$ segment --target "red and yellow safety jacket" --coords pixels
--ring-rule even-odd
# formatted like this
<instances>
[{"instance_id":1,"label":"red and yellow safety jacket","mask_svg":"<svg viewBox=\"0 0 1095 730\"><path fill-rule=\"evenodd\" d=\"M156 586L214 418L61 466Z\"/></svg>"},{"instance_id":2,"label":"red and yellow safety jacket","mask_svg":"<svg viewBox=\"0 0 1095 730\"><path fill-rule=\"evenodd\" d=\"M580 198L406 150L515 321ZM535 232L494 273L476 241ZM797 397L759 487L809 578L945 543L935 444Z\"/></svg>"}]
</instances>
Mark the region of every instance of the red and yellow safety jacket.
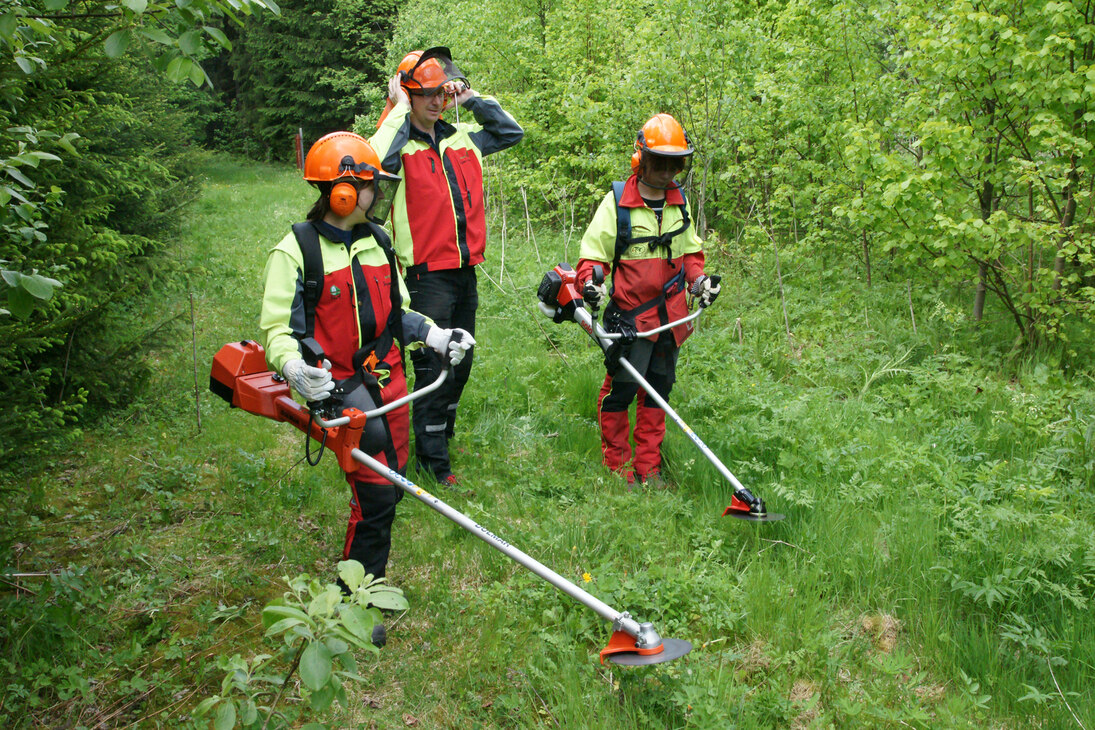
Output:
<instances>
[{"instance_id":1,"label":"red and yellow safety jacket","mask_svg":"<svg viewBox=\"0 0 1095 730\"><path fill-rule=\"evenodd\" d=\"M388 331L392 306L392 271L386 255L371 235L362 235L363 227L354 230L351 245L328 239L334 229L321 223L317 227L324 273L322 293L315 309L314 336L332 365L332 377L339 381L354 375L353 356L363 346L377 342ZM264 293L259 323L268 364L280 374L289 360L301 357L299 338L305 335L304 276L303 254L294 233L290 232L269 253L264 274ZM398 342L391 340L391 345L376 353L380 363L373 372L380 382L381 401L386 403L407 394L406 383ZM401 320L405 344L410 350L420 346L433 322L408 308L409 296L401 278L396 276L403 308ZM401 469L406 463L409 439L407 410L406 406L386 414L398 462L383 455L377 457L394 469ZM349 478L370 483L387 483L385 479L364 467Z\"/></svg>"},{"instance_id":2,"label":"red and yellow safety jacket","mask_svg":"<svg viewBox=\"0 0 1095 730\"><path fill-rule=\"evenodd\" d=\"M612 277L611 299L627 318L629 312L637 330L645 331L685 317L688 313L686 294L692 284L704 271L704 257L701 241L690 221L688 226L670 240L670 249L643 244L632 245L622 253ZM617 226L618 217L615 196L611 190L602 201L581 241L577 277L581 287L591 278L593 266L599 264L607 275L616 252ZM636 175L626 180L619 207L630 209L631 239L641 239L676 230L682 226L687 203L678 188L667 190L661 221L644 202L638 191ZM680 346L693 330L689 323L672 329L676 344Z\"/></svg>"},{"instance_id":3,"label":"red and yellow safety jacket","mask_svg":"<svg viewBox=\"0 0 1095 730\"><path fill-rule=\"evenodd\" d=\"M454 125L440 119L434 124L436 142L411 124L409 105L397 103L369 141L380 157L382 166L388 172L402 174L403 181L398 187L391 214L393 247L405 271L417 266L432 271L474 266L484 260L486 233L482 158L512 146L523 138L523 129L493 98L474 94L461 106L475 118L475 123L463 122Z\"/></svg>"}]
</instances>

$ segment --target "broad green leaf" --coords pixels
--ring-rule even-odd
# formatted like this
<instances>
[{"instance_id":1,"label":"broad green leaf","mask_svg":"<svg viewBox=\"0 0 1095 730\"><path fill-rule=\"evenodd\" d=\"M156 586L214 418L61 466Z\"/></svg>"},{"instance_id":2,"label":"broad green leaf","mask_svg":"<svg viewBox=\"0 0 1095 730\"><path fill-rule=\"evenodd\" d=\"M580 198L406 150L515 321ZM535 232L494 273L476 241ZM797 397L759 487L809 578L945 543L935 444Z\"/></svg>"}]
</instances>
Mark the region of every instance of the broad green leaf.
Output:
<instances>
[{"instance_id":1,"label":"broad green leaf","mask_svg":"<svg viewBox=\"0 0 1095 730\"><path fill-rule=\"evenodd\" d=\"M262 610L262 618L265 625L269 619L270 625L282 618L296 618L311 628L315 628L315 622L303 611L293 606L269 605Z\"/></svg>"},{"instance_id":2,"label":"broad green leaf","mask_svg":"<svg viewBox=\"0 0 1095 730\"><path fill-rule=\"evenodd\" d=\"M25 154L38 160L45 161L61 161L60 157L51 153L35 150L31 150Z\"/></svg>"},{"instance_id":3,"label":"broad green leaf","mask_svg":"<svg viewBox=\"0 0 1095 730\"><path fill-rule=\"evenodd\" d=\"M165 45L173 45L174 41L166 32L158 28L143 28L138 31L140 34L153 41Z\"/></svg>"},{"instance_id":4,"label":"broad green leaf","mask_svg":"<svg viewBox=\"0 0 1095 730\"><path fill-rule=\"evenodd\" d=\"M11 39L18 25L18 20L16 14L8 12L0 16L0 37L7 39Z\"/></svg>"},{"instance_id":5,"label":"broad green leaf","mask_svg":"<svg viewBox=\"0 0 1095 730\"><path fill-rule=\"evenodd\" d=\"M326 645L321 642L316 641L309 644L302 654L299 666L299 671L303 684L310 690L314 692L326 685L330 677L332 666L332 656Z\"/></svg>"},{"instance_id":6,"label":"broad green leaf","mask_svg":"<svg viewBox=\"0 0 1095 730\"><path fill-rule=\"evenodd\" d=\"M143 14L147 8L148 3L147 0L123 0L123 4L128 8L137 14Z\"/></svg>"},{"instance_id":7,"label":"broad green leaf","mask_svg":"<svg viewBox=\"0 0 1095 730\"><path fill-rule=\"evenodd\" d=\"M200 63L194 62L191 67L189 78L192 84L197 87L201 87L208 79L206 74Z\"/></svg>"},{"instance_id":8,"label":"broad green leaf","mask_svg":"<svg viewBox=\"0 0 1095 730\"><path fill-rule=\"evenodd\" d=\"M64 136L57 140L57 144L67 151L72 154L78 154L78 151L72 143L76 140L80 138L79 134L70 132L65 134Z\"/></svg>"},{"instance_id":9,"label":"broad green leaf","mask_svg":"<svg viewBox=\"0 0 1095 730\"><path fill-rule=\"evenodd\" d=\"M370 641L371 632L375 623L375 619L373 613L366 610L360 606L355 605L343 606L340 616L342 623L350 633L364 641Z\"/></svg>"},{"instance_id":10,"label":"broad green leaf","mask_svg":"<svg viewBox=\"0 0 1095 730\"><path fill-rule=\"evenodd\" d=\"M345 642L332 636L328 636L324 641L332 655L335 656L345 653L349 650L349 645Z\"/></svg>"},{"instance_id":11,"label":"broad green leaf","mask_svg":"<svg viewBox=\"0 0 1095 730\"><path fill-rule=\"evenodd\" d=\"M368 638L364 639L358 637L347 630L343 624L337 624L330 629L332 634L340 637L348 643L361 649L366 649L375 648Z\"/></svg>"},{"instance_id":12,"label":"broad green leaf","mask_svg":"<svg viewBox=\"0 0 1095 730\"><path fill-rule=\"evenodd\" d=\"M21 272L10 270L0 270L0 275L5 283L12 287L18 287L23 275Z\"/></svg>"},{"instance_id":13,"label":"broad green leaf","mask_svg":"<svg viewBox=\"0 0 1095 730\"><path fill-rule=\"evenodd\" d=\"M227 50L232 50L232 44L225 34L218 28L206 25L202 27L207 33L217 41L217 43Z\"/></svg>"},{"instance_id":14,"label":"broad green leaf","mask_svg":"<svg viewBox=\"0 0 1095 730\"><path fill-rule=\"evenodd\" d=\"M195 30L190 30L179 36L178 43L180 50L187 55L194 55L201 47L201 36L199 31Z\"/></svg>"},{"instance_id":15,"label":"broad green leaf","mask_svg":"<svg viewBox=\"0 0 1095 730\"><path fill-rule=\"evenodd\" d=\"M406 610L410 605L400 590L392 587L384 586L372 589L369 601L375 608L390 610Z\"/></svg>"},{"instance_id":16,"label":"broad green leaf","mask_svg":"<svg viewBox=\"0 0 1095 730\"><path fill-rule=\"evenodd\" d=\"M14 59L16 63L25 74L29 74L33 73L33 66L29 60L23 55L16 55Z\"/></svg>"},{"instance_id":17,"label":"broad green leaf","mask_svg":"<svg viewBox=\"0 0 1095 730\"><path fill-rule=\"evenodd\" d=\"M239 719L241 724L245 726L251 725L255 723L258 717L258 713L256 705L252 699L247 699L242 705L240 709L240 715Z\"/></svg>"},{"instance_id":18,"label":"broad green leaf","mask_svg":"<svg viewBox=\"0 0 1095 730\"><path fill-rule=\"evenodd\" d=\"M267 628L265 635L268 636L274 636L288 630L294 626L300 625L304 623L301 619L292 617L279 620Z\"/></svg>"},{"instance_id":19,"label":"broad green leaf","mask_svg":"<svg viewBox=\"0 0 1095 730\"><path fill-rule=\"evenodd\" d=\"M230 699L226 699L223 703L218 706L213 725L215 730L232 730L236 723L236 709L235 702Z\"/></svg>"},{"instance_id":20,"label":"broad green leaf","mask_svg":"<svg viewBox=\"0 0 1095 730\"><path fill-rule=\"evenodd\" d=\"M19 285L27 290L30 294L40 300L47 301L53 296L54 290L54 285L49 282L54 281L37 274L23 275Z\"/></svg>"},{"instance_id":21,"label":"broad green leaf","mask_svg":"<svg viewBox=\"0 0 1095 730\"><path fill-rule=\"evenodd\" d=\"M198 704L191 713L193 717L199 719L208 713L211 708L220 700L220 696L212 696L214 697L207 698Z\"/></svg>"},{"instance_id":22,"label":"broad green leaf","mask_svg":"<svg viewBox=\"0 0 1095 730\"><path fill-rule=\"evenodd\" d=\"M363 566L359 561L353 560L340 561L337 565L339 576L352 592L356 591L361 584L365 576L365 571Z\"/></svg>"},{"instance_id":23,"label":"broad green leaf","mask_svg":"<svg viewBox=\"0 0 1095 730\"><path fill-rule=\"evenodd\" d=\"M330 706L334 699L335 693L335 688L329 684L324 684L320 689L312 693L309 699L310 706L314 711L319 712L326 710Z\"/></svg>"},{"instance_id":24,"label":"broad green leaf","mask_svg":"<svg viewBox=\"0 0 1095 730\"><path fill-rule=\"evenodd\" d=\"M22 319L26 319L32 312L36 301L30 294L20 287L13 287L8 289L8 305L13 316Z\"/></svg>"},{"instance_id":25,"label":"broad green leaf","mask_svg":"<svg viewBox=\"0 0 1095 730\"><path fill-rule=\"evenodd\" d=\"M174 82L178 82L188 77L191 60L181 55L177 55L172 58L167 67L165 73L169 80Z\"/></svg>"},{"instance_id":26,"label":"broad green leaf","mask_svg":"<svg viewBox=\"0 0 1095 730\"><path fill-rule=\"evenodd\" d=\"M7 174L14 179L27 187L35 187L35 183L13 167L5 167L4 169Z\"/></svg>"},{"instance_id":27,"label":"broad green leaf","mask_svg":"<svg viewBox=\"0 0 1095 730\"><path fill-rule=\"evenodd\" d=\"M105 51L108 57L113 58L118 58L124 54L129 44L131 37L131 32L127 29L114 32L106 39L105 46Z\"/></svg>"},{"instance_id":28,"label":"broad green leaf","mask_svg":"<svg viewBox=\"0 0 1095 730\"><path fill-rule=\"evenodd\" d=\"M69 0L45 0L44 5L45 9L52 12L63 10L69 4Z\"/></svg>"}]
</instances>

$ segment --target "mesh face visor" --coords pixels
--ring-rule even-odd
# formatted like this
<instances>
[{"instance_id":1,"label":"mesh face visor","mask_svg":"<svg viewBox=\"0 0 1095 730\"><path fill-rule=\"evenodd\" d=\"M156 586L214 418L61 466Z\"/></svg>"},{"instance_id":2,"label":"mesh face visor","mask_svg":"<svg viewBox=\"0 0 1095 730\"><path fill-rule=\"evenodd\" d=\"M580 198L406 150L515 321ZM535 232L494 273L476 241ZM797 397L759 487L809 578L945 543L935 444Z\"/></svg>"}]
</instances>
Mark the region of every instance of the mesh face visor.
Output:
<instances>
[{"instance_id":1,"label":"mesh face visor","mask_svg":"<svg viewBox=\"0 0 1095 730\"><path fill-rule=\"evenodd\" d=\"M678 187L678 180L684 179L690 173L692 158L692 150L670 153L658 152L645 148L641 150L642 164L639 170L639 177L641 182L652 188L666 190ZM651 176L664 171L673 171L673 178L666 184L660 184Z\"/></svg>"},{"instance_id":2,"label":"mesh face visor","mask_svg":"<svg viewBox=\"0 0 1095 730\"><path fill-rule=\"evenodd\" d=\"M460 69L452 62L450 50L446 47L433 47L423 52L417 63L410 71L403 74L405 82L414 82L419 88L408 89L410 93L418 95L432 95L441 91L443 86L449 82L459 80L470 88L466 77Z\"/></svg>"},{"instance_id":3,"label":"mesh face visor","mask_svg":"<svg viewBox=\"0 0 1095 730\"><path fill-rule=\"evenodd\" d=\"M644 149L643 156L645 168L653 172L669 170L673 171L675 175L687 175L691 167L693 155L691 150L678 153L669 153Z\"/></svg>"},{"instance_id":4,"label":"mesh face visor","mask_svg":"<svg viewBox=\"0 0 1095 730\"><path fill-rule=\"evenodd\" d=\"M383 224L387 218L394 200L396 191L401 180L399 176L389 174L366 162L357 163L351 156L347 155L342 160L340 164L340 173L357 179L373 182L374 198L366 214L369 219L379 224Z\"/></svg>"},{"instance_id":5,"label":"mesh face visor","mask_svg":"<svg viewBox=\"0 0 1095 730\"><path fill-rule=\"evenodd\" d=\"M367 212L366 216L375 223L383 225L388 218L401 178L382 172L374 173L373 181L374 189L374 199Z\"/></svg>"}]
</instances>

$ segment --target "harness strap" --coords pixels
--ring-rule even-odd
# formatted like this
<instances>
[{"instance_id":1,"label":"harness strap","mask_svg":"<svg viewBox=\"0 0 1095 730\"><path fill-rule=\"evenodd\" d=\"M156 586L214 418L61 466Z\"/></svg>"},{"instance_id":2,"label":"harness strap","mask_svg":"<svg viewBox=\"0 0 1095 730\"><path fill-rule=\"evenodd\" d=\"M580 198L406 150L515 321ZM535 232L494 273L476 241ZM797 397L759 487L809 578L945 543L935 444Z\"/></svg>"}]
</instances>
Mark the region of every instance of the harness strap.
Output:
<instances>
[{"instance_id":1,"label":"harness strap","mask_svg":"<svg viewBox=\"0 0 1095 730\"><path fill-rule=\"evenodd\" d=\"M631 209L620 205L626 183L622 181L613 181L612 186L617 212L617 233L613 260L611 266L611 272L615 271L623 254L633 245L649 244L652 251L664 246L667 264L671 261L671 244L673 238L685 232L691 223L684 189L678 185L677 187L682 197L682 221L680 227L672 231L653 236L633 238L631 231Z\"/></svg>"},{"instance_id":2,"label":"harness strap","mask_svg":"<svg viewBox=\"0 0 1095 730\"><path fill-rule=\"evenodd\" d=\"M314 329L315 311L323 291L324 272L318 231L310 221L292 224L292 229L301 251L303 260L303 299L305 318L305 328L304 337L314 337Z\"/></svg>"}]
</instances>

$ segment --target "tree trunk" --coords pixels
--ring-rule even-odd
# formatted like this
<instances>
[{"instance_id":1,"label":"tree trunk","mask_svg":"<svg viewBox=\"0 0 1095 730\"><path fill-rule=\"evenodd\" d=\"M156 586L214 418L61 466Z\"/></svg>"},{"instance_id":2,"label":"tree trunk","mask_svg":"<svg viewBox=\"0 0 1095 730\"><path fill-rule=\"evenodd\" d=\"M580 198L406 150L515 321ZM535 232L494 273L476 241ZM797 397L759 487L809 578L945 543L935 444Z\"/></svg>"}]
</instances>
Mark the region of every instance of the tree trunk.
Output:
<instances>
[{"instance_id":1,"label":"tree trunk","mask_svg":"<svg viewBox=\"0 0 1095 730\"><path fill-rule=\"evenodd\" d=\"M978 322L982 321L986 294L987 263L981 262L978 266L978 279L973 308L973 319Z\"/></svg>"},{"instance_id":2,"label":"tree trunk","mask_svg":"<svg viewBox=\"0 0 1095 730\"><path fill-rule=\"evenodd\" d=\"M865 229L862 232L862 247L866 270L866 282L869 289L872 285L872 272L871 267L870 252L867 235Z\"/></svg>"}]
</instances>

